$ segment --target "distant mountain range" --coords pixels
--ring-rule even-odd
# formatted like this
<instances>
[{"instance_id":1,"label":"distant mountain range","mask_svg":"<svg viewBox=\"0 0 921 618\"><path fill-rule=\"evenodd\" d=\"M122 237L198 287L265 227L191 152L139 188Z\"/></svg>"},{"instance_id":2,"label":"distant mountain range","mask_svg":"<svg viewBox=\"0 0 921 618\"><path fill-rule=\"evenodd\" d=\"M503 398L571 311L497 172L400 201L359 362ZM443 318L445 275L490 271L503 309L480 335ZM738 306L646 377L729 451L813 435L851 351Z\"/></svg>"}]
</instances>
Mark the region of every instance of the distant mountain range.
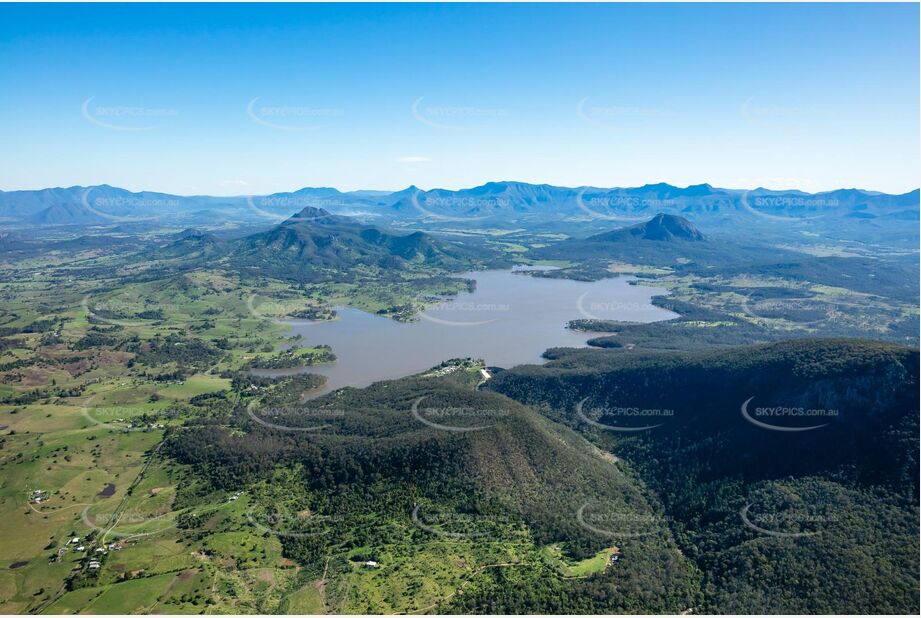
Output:
<instances>
[{"instance_id":1,"label":"distant mountain range","mask_svg":"<svg viewBox=\"0 0 921 618\"><path fill-rule=\"evenodd\" d=\"M606 220L626 222L645 220L658 213L715 217L761 217L769 221L820 219L860 221L917 221L919 217L919 190L897 195L854 189L844 189L812 194L796 190L777 191L760 188L749 191L717 188L705 183L682 188L662 183L633 188L572 188L516 182L491 182L474 188L457 190L436 189L425 191L412 186L397 192L365 191L342 192L333 188L309 188L263 196L180 196L155 192L132 192L108 185L0 192L0 222L16 225L120 225L157 221L179 222L262 221L276 224L307 207L321 208L332 214L439 222L464 221L492 224L523 220Z\"/></svg>"}]
</instances>

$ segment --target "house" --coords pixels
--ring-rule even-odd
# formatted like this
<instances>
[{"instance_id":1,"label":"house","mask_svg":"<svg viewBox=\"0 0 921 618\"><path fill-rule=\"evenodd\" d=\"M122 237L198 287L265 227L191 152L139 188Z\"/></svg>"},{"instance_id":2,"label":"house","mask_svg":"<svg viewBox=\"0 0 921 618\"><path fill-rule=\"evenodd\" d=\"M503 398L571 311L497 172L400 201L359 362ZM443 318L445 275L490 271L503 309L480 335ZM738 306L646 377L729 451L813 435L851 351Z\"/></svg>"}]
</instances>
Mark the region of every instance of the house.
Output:
<instances>
[{"instance_id":1,"label":"house","mask_svg":"<svg viewBox=\"0 0 921 618\"><path fill-rule=\"evenodd\" d=\"M76 551L84 551L85 549L86 548L82 545L76 547Z\"/></svg>"},{"instance_id":2,"label":"house","mask_svg":"<svg viewBox=\"0 0 921 618\"><path fill-rule=\"evenodd\" d=\"M74 544L76 544L80 542L80 537L73 537L69 542L69 543Z\"/></svg>"},{"instance_id":3,"label":"house","mask_svg":"<svg viewBox=\"0 0 921 618\"><path fill-rule=\"evenodd\" d=\"M93 570L100 568L101 564L100 562L94 560L89 563L89 567L92 571Z\"/></svg>"},{"instance_id":4,"label":"house","mask_svg":"<svg viewBox=\"0 0 921 618\"><path fill-rule=\"evenodd\" d=\"M364 563L365 568L366 567L371 568L376 568L380 565L377 561L371 560L369 560Z\"/></svg>"}]
</instances>

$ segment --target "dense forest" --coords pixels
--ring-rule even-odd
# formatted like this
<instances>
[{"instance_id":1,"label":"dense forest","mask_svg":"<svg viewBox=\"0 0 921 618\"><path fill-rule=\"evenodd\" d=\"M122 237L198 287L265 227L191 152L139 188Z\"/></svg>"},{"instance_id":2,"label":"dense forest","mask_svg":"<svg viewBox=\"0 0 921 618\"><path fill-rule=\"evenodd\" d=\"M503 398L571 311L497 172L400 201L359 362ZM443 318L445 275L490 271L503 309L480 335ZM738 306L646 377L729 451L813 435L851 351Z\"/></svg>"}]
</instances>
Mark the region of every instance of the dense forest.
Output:
<instances>
[{"instance_id":1,"label":"dense forest","mask_svg":"<svg viewBox=\"0 0 921 618\"><path fill-rule=\"evenodd\" d=\"M626 354L599 350L556 350L547 366L520 367L497 375L489 387L520 400L577 429L595 443L625 459L662 500L678 545L705 574L703 611L755 613L769 607L780 613L914 612L918 606L918 471L918 351L893 345L841 340L799 340L710 352ZM777 414L758 417L756 411Z\"/></svg>"}]
</instances>

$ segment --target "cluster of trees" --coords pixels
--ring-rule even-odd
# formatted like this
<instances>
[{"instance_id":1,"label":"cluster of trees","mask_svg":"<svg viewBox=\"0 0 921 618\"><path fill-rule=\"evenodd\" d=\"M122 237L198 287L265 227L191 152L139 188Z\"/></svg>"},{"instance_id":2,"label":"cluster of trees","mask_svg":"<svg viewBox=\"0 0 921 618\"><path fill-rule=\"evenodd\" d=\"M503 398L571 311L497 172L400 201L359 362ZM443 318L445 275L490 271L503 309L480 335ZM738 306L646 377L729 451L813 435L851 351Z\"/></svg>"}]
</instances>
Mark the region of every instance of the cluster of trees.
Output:
<instances>
[{"instance_id":1,"label":"cluster of trees","mask_svg":"<svg viewBox=\"0 0 921 618\"><path fill-rule=\"evenodd\" d=\"M178 376L186 376L208 368L217 362L224 353L219 349L207 342L200 339L186 337L180 334L170 334L165 337L158 336L145 342L135 341L130 343L127 347L128 351L135 353L134 362L153 367L174 363L178 365L177 372Z\"/></svg>"},{"instance_id":2,"label":"cluster of trees","mask_svg":"<svg viewBox=\"0 0 921 618\"><path fill-rule=\"evenodd\" d=\"M336 357L329 345L318 345L316 350L304 352L296 348L279 352L269 357L258 357L247 363L246 368L259 369L281 369L308 366L316 364L335 362Z\"/></svg>"}]
</instances>

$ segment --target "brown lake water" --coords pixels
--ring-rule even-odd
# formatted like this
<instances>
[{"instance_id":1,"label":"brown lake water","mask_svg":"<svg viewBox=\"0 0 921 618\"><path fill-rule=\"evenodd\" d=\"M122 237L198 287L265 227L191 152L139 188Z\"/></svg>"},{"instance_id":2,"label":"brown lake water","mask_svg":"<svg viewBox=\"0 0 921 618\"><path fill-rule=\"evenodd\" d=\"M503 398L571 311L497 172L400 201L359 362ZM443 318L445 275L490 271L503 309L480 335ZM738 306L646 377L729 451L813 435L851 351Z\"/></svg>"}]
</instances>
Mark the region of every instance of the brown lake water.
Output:
<instances>
[{"instance_id":1,"label":"brown lake water","mask_svg":"<svg viewBox=\"0 0 921 618\"><path fill-rule=\"evenodd\" d=\"M594 318L634 322L651 322L672 319L677 314L651 305L652 297L666 293L665 289L630 284L632 278L624 277L587 282L531 276L517 271L483 271L461 275L477 282L475 292L461 294L417 315L417 322L404 323L351 308L337 308L339 319L331 321L291 322L293 333L303 335L303 345L329 344L338 358L335 363L299 369L253 371L259 375L287 375L306 372L327 376L327 385L314 396L347 386L362 387L380 380L393 379L421 372L451 358L468 357L484 359L487 365L506 368L525 363L542 363L541 354L550 347L580 347L599 334L571 330L566 327L569 320Z\"/></svg>"}]
</instances>

